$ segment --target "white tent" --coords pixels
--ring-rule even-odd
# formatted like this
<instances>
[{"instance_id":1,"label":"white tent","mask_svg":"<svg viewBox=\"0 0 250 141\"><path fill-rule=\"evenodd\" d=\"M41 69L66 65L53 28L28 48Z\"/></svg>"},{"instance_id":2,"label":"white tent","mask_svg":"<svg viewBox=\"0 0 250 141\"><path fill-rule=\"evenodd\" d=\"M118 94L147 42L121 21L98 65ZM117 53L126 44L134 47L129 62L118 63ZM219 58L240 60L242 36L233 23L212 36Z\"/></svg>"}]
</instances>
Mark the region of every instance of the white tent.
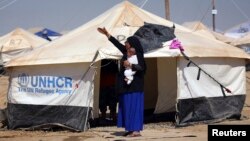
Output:
<instances>
[{"instance_id":1,"label":"white tent","mask_svg":"<svg viewBox=\"0 0 250 141\"><path fill-rule=\"evenodd\" d=\"M245 21L247 22L244 22L229 29L225 31L224 35L229 37L236 38L236 39L241 38L247 34L248 32L249 34L250 28L250 21Z\"/></svg>"},{"instance_id":2,"label":"white tent","mask_svg":"<svg viewBox=\"0 0 250 141\"><path fill-rule=\"evenodd\" d=\"M201 35L209 38L216 39L223 42L227 43L231 43L233 41L237 39L229 37L217 32L215 32L211 30L206 26L202 23L198 21L194 21L192 22L186 22L182 24L184 26Z\"/></svg>"},{"instance_id":3,"label":"white tent","mask_svg":"<svg viewBox=\"0 0 250 141\"><path fill-rule=\"evenodd\" d=\"M240 38L236 39L231 42L231 44L238 47L242 49L247 53L250 54L250 33L249 33L244 36Z\"/></svg>"},{"instance_id":4,"label":"white tent","mask_svg":"<svg viewBox=\"0 0 250 141\"><path fill-rule=\"evenodd\" d=\"M194 22L187 22L182 25L189 28L193 31L196 32L197 32L202 35L206 37L207 37L219 40L223 42L228 43L234 46L238 47L242 49L247 53L250 54L250 34L248 33L244 33L241 38L236 38L228 37L222 34L209 30L203 23L196 21ZM247 78L246 85L247 97L250 97L250 83L248 79L249 79L250 71L249 73L250 65L249 59L246 63L246 71L247 69L246 76L246 80ZM245 23L244 26L239 26L239 25L231 29L230 31L236 31L236 29L245 27L246 29L248 25L248 29L249 28L249 24ZM250 102L247 98L245 104L249 105ZM244 30L247 31L249 30Z\"/></svg>"},{"instance_id":5,"label":"white tent","mask_svg":"<svg viewBox=\"0 0 250 141\"><path fill-rule=\"evenodd\" d=\"M249 33L244 36L240 38L236 39L231 42L231 44L240 48L246 52L246 53L250 54L250 33ZM247 79L246 83L247 97L250 97L250 61L248 60L246 64L246 71L247 69L246 76L246 81ZM250 98L247 98L245 103L248 105L250 105Z\"/></svg>"},{"instance_id":6,"label":"white tent","mask_svg":"<svg viewBox=\"0 0 250 141\"><path fill-rule=\"evenodd\" d=\"M20 28L16 28L16 29L9 33L1 37L0 38L0 55L2 63L6 63L7 62L13 58L18 57L16 56L21 55L32 50L33 50L33 48L37 47L48 42L48 41L36 36L31 33Z\"/></svg>"},{"instance_id":7,"label":"white tent","mask_svg":"<svg viewBox=\"0 0 250 141\"><path fill-rule=\"evenodd\" d=\"M58 123L76 130L84 130L86 127L86 122L89 108L93 110L95 118L98 115L98 104L100 72L100 60L105 59L119 59L121 54L107 39L97 31L97 27L106 27L111 34L122 42L129 36L133 35L136 30L146 22L169 26L173 26L173 23L143 10L128 2L124 1L110 9L101 15L58 39L30 53L9 62L8 67L11 72L11 84L8 94L9 98L8 105L8 119L10 128L27 127L39 125ZM181 57L179 50L169 49L168 46L146 53L147 72L145 78L145 109L153 108L155 113L162 113L176 111L178 120L176 124L181 125L198 121L204 121L214 119L221 119L240 116L245 97L245 60L250 58L246 53L239 49L219 41L204 37L185 28L176 24L175 34L184 47L186 54L202 68L232 91L232 95L227 93L223 97L221 87L206 75L201 73L201 79L197 81L197 76L198 68L192 65L187 67L188 61ZM34 115L31 111L40 109L38 113ZM32 120L27 121L30 116ZM20 113L14 113L18 110Z\"/></svg>"},{"instance_id":8,"label":"white tent","mask_svg":"<svg viewBox=\"0 0 250 141\"><path fill-rule=\"evenodd\" d=\"M232 42L232 45L238 46L245 45L250 45L250 33L247 34L241 38L237 39Z\"/></svg>"}]
</instances>

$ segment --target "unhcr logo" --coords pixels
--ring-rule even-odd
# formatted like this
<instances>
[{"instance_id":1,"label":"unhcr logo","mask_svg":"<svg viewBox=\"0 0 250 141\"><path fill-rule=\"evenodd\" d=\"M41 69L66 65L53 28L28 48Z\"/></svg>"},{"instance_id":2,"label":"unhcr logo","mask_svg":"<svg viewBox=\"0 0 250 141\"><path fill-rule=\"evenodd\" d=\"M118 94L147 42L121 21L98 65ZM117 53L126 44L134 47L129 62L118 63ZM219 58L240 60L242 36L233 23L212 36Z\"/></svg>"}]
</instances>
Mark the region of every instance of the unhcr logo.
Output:
<instances>
[{"instance_id":1,"label":"unhcr logo","mask_svg":"<svg viewBox=\"0 0 250 141\"><path fill-rule=\"evenodd\" d=\"M29 83L29 76L25 73L21 73L23 74L19 74L18 77L18 84L22 87L27 87L27 86Z\"/></svg>"}]
</instances>

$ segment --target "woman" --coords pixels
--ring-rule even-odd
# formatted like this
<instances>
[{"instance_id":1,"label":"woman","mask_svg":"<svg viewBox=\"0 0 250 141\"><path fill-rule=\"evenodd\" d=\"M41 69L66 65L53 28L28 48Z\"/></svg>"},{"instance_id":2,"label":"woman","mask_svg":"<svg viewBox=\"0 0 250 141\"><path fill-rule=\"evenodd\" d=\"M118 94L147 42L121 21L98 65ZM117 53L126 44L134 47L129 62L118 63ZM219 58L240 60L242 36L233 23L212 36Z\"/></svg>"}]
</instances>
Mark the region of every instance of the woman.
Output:
<instances>
[{"instance_id":1,"label":"woman","mask_svg":"<svg viewBox=\"0 0 250 141\"><path fill-rule=\"evenodd\" d=\"M146 66L144 58L143 49L138 39L137 38L132 36L127 38L127 41L125 42L125 46L121 44L121 43L108 33L106 29L104 28L98 28L98 31L103 34L107 36L110 42L111 41L123 54L123 56L121 60L121 65L120 70L118 76L118 91L120 95L119 96L119 104L118 117L117 126L120 127L124 127L127 132L123 135L126 136L132 137L141 136L140 131L144 130L143 129L144 99L144 75L146 70ZM138 64L130 64L127 59L127 50L130 48L135 48L138 61ZM127 85L126 81L123 79L125 79L124 72L126 67L131 67L132 71L136 71L136 74L134 75L134 79L130 85Z\"/></svg>"}]
</instances>

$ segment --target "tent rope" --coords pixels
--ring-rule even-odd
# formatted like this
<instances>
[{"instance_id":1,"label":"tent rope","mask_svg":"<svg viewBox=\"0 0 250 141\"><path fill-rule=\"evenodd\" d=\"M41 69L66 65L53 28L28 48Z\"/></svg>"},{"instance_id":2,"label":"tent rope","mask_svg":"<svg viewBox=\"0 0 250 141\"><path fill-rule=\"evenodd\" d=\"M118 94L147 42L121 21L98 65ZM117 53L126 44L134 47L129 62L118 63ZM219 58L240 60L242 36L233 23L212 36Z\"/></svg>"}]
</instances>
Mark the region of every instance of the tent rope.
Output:
<instances>
[{"instance_id":1,"label":"tent rope","mask_svg":"<svg viewBox=\"0 0 250 141\"><path fill-rule=\"evenodd\" d=\"M250 20L249 16L238 6L234 0L231 0L231 1L233 4L237 9L237 11L238 9L240 13L248 20Z\"/></svg>"},{"instance_id":2,"label":"tent rope","mask_svg":"<svg viewBox=\"0 0 250 141\"><path fill-rule=\"evenodd\" d=\"M181 53L185 59L189 61L188 65L187 63L187 67L188 67L192 64L198 68L199 69L198 72L197 80L199 80L200 76L200 72L202 71L204 73L217 83L220 85L222 92L223 96L226 97L224 89L227 91L225 92L232 93L230 89L227 88L213 77L200 67L187 56L184 52L185 51L181 51Z\"/></svg>"},{"instance_id":3,"label":"tent rope","mask_svg":"<svg viewBox=\"0 0 250 141\"><path fill-rule=\"evenodd\" d=\"M18 0L14 0L5 5L1 7L0 6L0 10L2 10L9 6L10 6L16 2ZM2 2L3 2L3 1L2 0Z\"/></svg>"},{"instance_id":4,"label":"tent rope","mask_svg":"<svg viewBox=\"0 0 250 141\"><path fill-rule=\"evenodd\" d=\"M89 117L88 119L89 115L90 110L89 112L90 107L90 103L93 98L93 94L91 92L92 88L90 88L88 92L88 98L87 102L88 104L86 115L84 126L84 131L85 131L88 129L87 126L88 121ZM92 86L94 79L91 81L91 83L90 87L92 87ZM92 116L93 119L93 114L91 114Z\"/></svg>"},{"instance_id":5,"label":"tent rope","mask_svg":"<svg viewBox=\"0 0 250 141\"><path fill-rule=\"evenodd\" d=\"M86 76L92 67L93 68L96 70L96 67L93 67L93 65L96 59L99 54L99 52L97 51L91 62L91 63L87 70L82 76L79 82L77 84L76 82L76 87L74 89L71 93L69 98L68 99L65 103L66 104L67 104L73 95L74 91L75 92L79 85ZM87 95L88 96L87 103L88 107L87 108L86 117L84 125L84 132L87 128L86 127L88 120L90 106L91 96L91 88L90 88ZM91 82L91 85L90 86L93 84L94 78Z\"/></svg>"},{"instance_id":6,"label":"tent rope","mask_svg":"<svg viewBox=\"0 0 250 141\"><path fill-rule=\"evenodd\" d=\"M144 0L144 1L140 7L141 8L143 8L148 1L149 0Z\"/></svg>"},{"instance_id":7,"label":"tent rope","mask_svg":"<svg viewBox=\"0 0 250 141\"><path fill-rule=\"evenodd\" d=\"M84 128L84 130L85 132L87 128L86 128L88 121L89 112L91 99L93 98L93 95L91 93L91 89L89 89L88 96L88 101L87 99L88 106L86 116ZM96 68L94 67L93 66L96 59L99 54L99 52L97 51L88 69L86 73L85 71L85 74L91 69L89 68L93 68L96 70ZM94 80L94 78L91 82L92 85ZM86 76L87 75L84 75L84 77L82 79ZM95 75L96 73L96 72L95 70ZM92 114L91 114L92 116L94 115ZM92 86L91 84L90 87Z\"/></svg>"},{"instance_id":8,"label":"tent rope","mask_svg":"<svg viewBox=\"0 0 250 141\"><path fill-rule=\"evenodd\" d=\"M195 28L195 29L192 30L195 31L198 29L200 22L201 24L207 15L209 10L212 6L212 2L211 2L204 14L202 16L200 20L199 19L199 23Z\"/></svg>"}]
</instances>

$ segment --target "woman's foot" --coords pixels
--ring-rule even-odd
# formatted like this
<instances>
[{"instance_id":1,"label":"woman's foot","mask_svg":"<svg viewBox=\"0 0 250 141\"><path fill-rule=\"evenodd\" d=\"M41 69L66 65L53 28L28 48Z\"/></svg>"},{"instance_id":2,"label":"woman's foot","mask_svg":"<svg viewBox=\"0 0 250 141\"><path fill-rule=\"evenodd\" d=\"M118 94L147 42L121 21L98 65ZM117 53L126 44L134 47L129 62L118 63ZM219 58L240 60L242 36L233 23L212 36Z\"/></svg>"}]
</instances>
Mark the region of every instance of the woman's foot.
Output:
<instances>
[{"instance_id":1,"label":"woman's foot","mask_svg":"<svg viewBox=\"0 0 250 141\"><path fill-rule=\"evenodd\" d=\"M123 136L127 136L132 133L134 132L132 131L126 131L123 135Z\"/></svg>"},{"instance_id":2,"label":"woman's foot","mask_svg":"<svg viewBox=\"0 0 250 141\"><path fill-rule=\"evenodd\" d=\"M140 132L134 131L132 132L125 137L137 137L141 136Z\"/></svg>"}]
</instances>

